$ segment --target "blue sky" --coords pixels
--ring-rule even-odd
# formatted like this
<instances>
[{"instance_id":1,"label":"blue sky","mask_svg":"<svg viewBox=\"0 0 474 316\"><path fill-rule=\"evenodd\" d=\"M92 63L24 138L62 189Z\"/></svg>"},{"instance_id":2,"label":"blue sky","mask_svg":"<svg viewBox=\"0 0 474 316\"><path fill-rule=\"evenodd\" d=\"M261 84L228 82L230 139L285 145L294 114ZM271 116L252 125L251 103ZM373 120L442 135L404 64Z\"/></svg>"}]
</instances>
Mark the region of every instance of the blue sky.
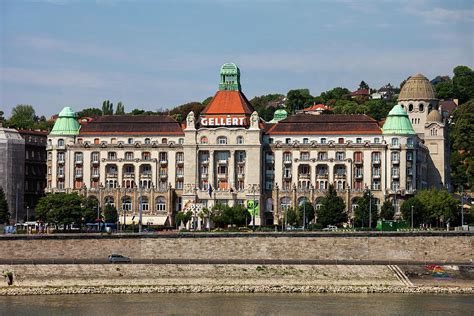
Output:
<instances>
[{"instance_id":1,"label":"blue sky","mask_svg":"<svg viewBox=\"0 0 474 316\"><path fill-rule=\"evenodd\" d=\"M408 76L420 72L431 78L439 74L452 74L453 67L461 64L474 68L474 1L364 1L338 0L316 1L132 1L106 0L87 1L61 0L0 0L0 107L8 116L15 104L32 104L39 115L52 115L65 106L71 106L76 110L87 107L100 107L103 100L109 99L115 104L121 100L127 109L140 108L154 110L168 108L191 101L201 101L217 91L219 67L226 62L236 62L240 68L242 87L248 98L269 93L285 93L292 88L309 88L313 96L339 85L354 90L362 79L374 88L390 82L397 85Z\"/></svg>"}]
</instances>

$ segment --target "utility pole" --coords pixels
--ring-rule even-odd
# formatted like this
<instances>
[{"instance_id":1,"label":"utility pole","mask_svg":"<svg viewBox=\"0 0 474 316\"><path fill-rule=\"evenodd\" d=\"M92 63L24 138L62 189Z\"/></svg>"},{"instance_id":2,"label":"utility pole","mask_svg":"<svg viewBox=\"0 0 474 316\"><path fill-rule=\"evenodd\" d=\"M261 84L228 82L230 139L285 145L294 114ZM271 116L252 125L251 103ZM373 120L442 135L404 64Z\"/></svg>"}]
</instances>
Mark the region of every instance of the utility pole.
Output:
<instances>
[{"instance_id":1,"label":"utility pole","mask_svg":"<svg viewBox=\"0 0 474 316\"><path fill-rule=\"evenodd\" d=\"M461 228L464 224L464 218L463 203L463 184L461 187Z\"/></svg>"},{"instance_id":2,"label":"utility pole","mask_svg":"<svg viewBox=\"0 0 474 316\"><path fill-rule=\"evenodd\" d=\"M413 222L413 213L414 205L411 205L411 226L412 232L414 227Z\"/></svg>"},{"instance_id":3,"label":"utility pole","mask_svg":"<svg viewBox=\"0 0 474 316\"><path fill-rule=\"evenodd\" d=\"M371 230L372 213L372 201L371 190L369 186L369 192L368 190L369 194L369 229Z\"/></svg>"},{"instance_id":4,"label":"utility pole","mask_svg":"<svg viewBox=\"0 0 474 316\"><path fill-rule=\"evenodd\" d=\"M255 196L256 190L256 186L254 183L253 188L253 231L255 231L255 224L256 208L256 203Z\"/></svg>"},{"instance_id":5,"label":"utility pole","mask_svg":"<svg viewBox=\"0 0 474 316\"><path fill-rule=\"evenodd\" d=\"M139 194L140 198L139 209L139 233L142 233L142 207L143 203L142 198L142 186L140 182L139 183Z\"/></svg>"}]
</instances>

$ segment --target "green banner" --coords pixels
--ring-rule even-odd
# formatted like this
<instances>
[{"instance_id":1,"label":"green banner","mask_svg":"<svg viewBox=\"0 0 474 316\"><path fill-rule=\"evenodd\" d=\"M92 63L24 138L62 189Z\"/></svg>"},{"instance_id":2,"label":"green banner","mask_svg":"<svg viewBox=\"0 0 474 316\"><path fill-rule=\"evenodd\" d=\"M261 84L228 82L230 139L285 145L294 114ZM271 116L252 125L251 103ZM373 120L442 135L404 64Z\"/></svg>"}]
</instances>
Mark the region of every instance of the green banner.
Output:
<instances>
[{"instance_id":1,"label":"green banner","mask_svg":"<svg viewBox=\"0 0 474 316\"><path fill-rule=\"evenodd\" d=\"M247 208L250 214L253 216L255 210L255 217L259 217L259 203L256 199L256 201L252 200L248 200L247 203Z\"/></svg>"}]
</instances>

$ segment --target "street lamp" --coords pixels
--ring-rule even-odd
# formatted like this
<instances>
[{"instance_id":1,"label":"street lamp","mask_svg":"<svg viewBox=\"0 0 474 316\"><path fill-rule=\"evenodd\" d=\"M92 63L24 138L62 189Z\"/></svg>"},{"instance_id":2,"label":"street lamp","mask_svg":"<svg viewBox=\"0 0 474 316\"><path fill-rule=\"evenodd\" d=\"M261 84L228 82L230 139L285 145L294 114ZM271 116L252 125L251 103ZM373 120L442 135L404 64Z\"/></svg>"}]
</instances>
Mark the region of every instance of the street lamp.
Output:
<instances>
[{"instance_id":1,"label":"street lamp","mask_svg":"<svg viewBox=\"0 0 474 316\"><path fill-rule=\"evenodd\" d=\"M255 231L255 225L256 209L256 201L255 197L256 191L256 184L253 184L252 189L253 187L253 225L252 223L253 227L253 231Z\"/></svg>"},{"instance_id":2,"label":"street lamp","mask_svg":"<svg viewBox=\"0 0 474 316\"><path fill-rule=\"evenodd\" d=\"M414 205L411 205L411 226L412 232L414 227L413 224L413 213Z\"/></svg>"}]
</instances>

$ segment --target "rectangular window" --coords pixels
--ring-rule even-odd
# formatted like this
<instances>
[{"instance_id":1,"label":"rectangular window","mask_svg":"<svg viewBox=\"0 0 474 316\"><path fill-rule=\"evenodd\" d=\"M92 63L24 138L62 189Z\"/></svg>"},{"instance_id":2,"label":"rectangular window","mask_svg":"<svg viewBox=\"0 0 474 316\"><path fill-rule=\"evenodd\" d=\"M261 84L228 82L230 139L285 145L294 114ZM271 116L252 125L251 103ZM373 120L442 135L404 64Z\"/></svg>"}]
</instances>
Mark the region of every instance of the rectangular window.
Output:
<instances>
[{"instance_id":1,"label":"rectangular window","mask_svg":"<svg viewBox=\"0 0 474 316\"><path fill-rule=\"evenodd\" d=\"M343 152L336 152L336 160L340 160L340 161L345 159L345 153Z\"/></svg>"},{"instance_id":2,"label":"rectangular window","mask_svg":"<svg viewBox=\"0 0 474 316\"><path fill-rule=\"evenodd\" d=\"M310 160L310 153L308 152L301 152L300 155L300 159L304 161L306 161Z\"/></svg>"}]
</instances>

